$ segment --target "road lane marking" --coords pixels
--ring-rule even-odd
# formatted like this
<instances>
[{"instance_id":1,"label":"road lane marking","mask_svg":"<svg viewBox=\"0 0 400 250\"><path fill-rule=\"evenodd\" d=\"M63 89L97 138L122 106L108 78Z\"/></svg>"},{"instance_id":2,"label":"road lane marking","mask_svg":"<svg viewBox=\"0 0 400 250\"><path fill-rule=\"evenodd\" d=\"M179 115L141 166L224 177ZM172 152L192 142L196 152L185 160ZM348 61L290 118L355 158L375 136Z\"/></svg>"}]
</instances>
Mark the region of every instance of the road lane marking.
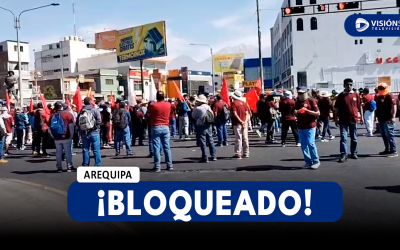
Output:
<instances>
[{"instance_id":1,"label":"road lane marking","mask_svg":"<svg viewBox=\"0 0 400 250\"><path fill-rule=\"evenodd\" d=\"M13 182L27 185L46 190L60 195L66 198L68 197L68 192L67 192L54 188L39 184L32 182L14 179L2 178L1 180ZM121 230L129 234L133 234L138 235L137 231L129 227L122 222L116 221L103 221L109 223L117 227ZM98 223L104 222L102 221L95 221Z\"/></svg>"}]
</instances>

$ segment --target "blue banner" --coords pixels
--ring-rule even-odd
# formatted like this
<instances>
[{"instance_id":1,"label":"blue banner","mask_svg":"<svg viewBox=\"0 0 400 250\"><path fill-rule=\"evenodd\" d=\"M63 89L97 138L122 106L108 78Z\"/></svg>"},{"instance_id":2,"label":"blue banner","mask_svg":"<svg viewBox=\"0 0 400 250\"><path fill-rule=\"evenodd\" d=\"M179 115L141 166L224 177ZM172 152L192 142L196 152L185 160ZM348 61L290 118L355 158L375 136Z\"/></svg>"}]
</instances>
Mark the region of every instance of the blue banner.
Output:
<instances>
[{"instance_id":1,"label":"blue banner","mask_svg":"<svg viewBox=\"0 0 400 250\"><path fill-rule=\"evenodd\" d=\"M392 14L355 14L349 16L345 21L344 26L345 30L350 36L357 37L400 37L400 15Z\"/></svg>"},{"instance_id":2,"label":"blue banner","mask_svg":"<svg viewBox=\"0 0 400 250\"><path fill-rule=\"evenodd\" d=\"M68 210L71 217L78 221L184 221L213 222L335 222L341 218L343 210L343 194L342 189L337 183L331 182L168 182L150 182L145 181L133 184L89 183L82 183L74 182L70 187L68 193Z\"/></svg>"}]
</instances>

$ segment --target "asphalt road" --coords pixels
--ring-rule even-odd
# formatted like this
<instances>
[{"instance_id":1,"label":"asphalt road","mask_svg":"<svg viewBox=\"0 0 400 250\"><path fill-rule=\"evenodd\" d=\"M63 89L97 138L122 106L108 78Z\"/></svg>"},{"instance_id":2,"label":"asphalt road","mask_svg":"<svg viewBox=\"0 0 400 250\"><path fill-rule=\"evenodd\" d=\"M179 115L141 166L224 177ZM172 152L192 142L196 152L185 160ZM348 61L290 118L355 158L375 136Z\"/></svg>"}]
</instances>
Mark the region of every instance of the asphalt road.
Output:
<instances>
[{"instance_id":1,"label":"asphalt road","mask_svg":"<svg viewBox=\"0 0 400 250\"><path fill-rule=\"evenodd\" d=\"M383 234L387 235L400 231L400 157L388 158L377 155L383 148L382 139L378 137L370 138L359 135L359 160L350 159L344 164L337 163L339 155L339 137L329 142L317 142L321 163L319 170L304 170L301 150L288 142L287 148L281 148L279 144L266 146L263 139L252 133L250 140L250 158L241 160L233 159L233 137L229 146L217 148L218 161L206 164L198 163L200 152L193 140L187 141L172 140L172 150L174 171L155 173L148 172L153 167L152 159L147 158L148 147L134 147L135 156L128 157L120 156L115 158L113 149L102 150L103 166L139 166L141 170L141 180L146 181L323 181L337 182L343 188L344 200L344 209L342 219L333 223L177 223L133 222L109 223L76 222L67 215L67 202L66 193L71 183L76 182L76 173L55 173L55 157L45 158L35 158L30 155L30 150L15 151L8 157L9 163L0 165L0 201L7 201L7 206L0 206L0 232L6 232L9 227L17 228L25 227L23 223L33 226L40 225L43 230L54 233L53 228L56 223L59 231L71 232L71 228L81 228L85 231L102 233L109 232L111 236L118 232L118 236L129 234L133 237L137 236L144 237L153 234L155 229L163 235L176 234L188 236L199 234L206 236L228 235L232 237L247 235L268 235L277 237L292 233L306 235L311 231L314 235L339 233L355 235L360 234ZM78 154L74 158L75 167L81 165L81 154L77 149ZM338 135L338 129L332 129L334 135ZM359 129L359 134L365 133L365 129ZM13 216L6 215L12 211Z\"/></svg>"}]
</instances>

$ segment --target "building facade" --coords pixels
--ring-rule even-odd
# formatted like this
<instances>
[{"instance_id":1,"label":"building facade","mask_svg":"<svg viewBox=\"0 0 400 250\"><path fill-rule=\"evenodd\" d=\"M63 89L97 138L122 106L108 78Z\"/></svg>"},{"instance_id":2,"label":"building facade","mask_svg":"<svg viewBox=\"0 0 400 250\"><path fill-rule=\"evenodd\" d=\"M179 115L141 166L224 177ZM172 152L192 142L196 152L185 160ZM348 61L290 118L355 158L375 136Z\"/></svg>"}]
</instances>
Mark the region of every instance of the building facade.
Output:
<instances>
[{"instance_id":1,"label":"building facade","mask_svg":"<svg viewBox=\"0 0 400 250\"><path fill-rule=\"evenodd\" d=\"M17 41L8 40L6 41L0 42L0 93L1 99L5 99L6 90L3 86L4 80L7 75L8 71L14 71L15 76L19 78L18 63L18 50ZM20 47L21 71L22 81L21 90L23 101L24 103L28 102L32 94L32 87L29 82L30 78L29 64L30 60L29 53L29 43L25 42L20 42ZM16 89L20 88L17 83Z\"/></svg>"},{"instance_id":2,"label":"building facade","mask_svg":"<svg viewBox=\"0 0 400 250\"><path fill-rule=\"evenodd\" d=\"M357 10L341 13L334 13L284 17L279 13L274 26L270 29L271 36L272 74L274 85L280 85L284 88L294 88L298 86L307 86L314 88L330 90L334 89L341 90L344 78L352 78L356 88L376 86L380 78L385 78L388 84L391 85L392 91L398 91L400 84L400 64L394 58L399 59L400 37L353 37L348 35L344 28L344 21L349 15L360 14L399 14L399 8L385 9L385 7L396 7L396 0L383 0L379 1L363 2L363 9L383 7L382 9L370 10ZM323 0L285 0L281 8L317 4L327 4L341 1ZM312 9L305 8L305 13L312 13ZM329 8L337 8L333 4Z\"/></svg>"},{"instance_id":3,"label":"building facade","mask_svg":"<svg viewBox=\"0 0 400 250\"><path fill-rule=\"evenodd\" d=\"M257 80L260 76L260 62L259 58L251 58L249 59L244 59L244 80L247 81L252 81ZM272 71L272 62L271 58L262 58L263 70L264 86L265 90L267 88L271 88L273 84Z\"/></svg>"},{"instance_id":4,"label":"building facade","mask_svg":"<svg viewBox=\"0 0 400 250\"><path fill-rule=\"evenodd\" d=\"M63 38L63 40L49 44L43 45L41 51L34 51L35 65L35 72L41 72L43 77L47 79L53 79L60 78L63 73L74 73L79 71L77 64L78 59L83 58L89 57L93 55L98 54L109 53L111 50L99 50L95 49L94 44L90 44L86 43L84 39L80 37L74 36L68 36ZM99 67L98 69L103 67Z\"/></svg>"}]
</instances>

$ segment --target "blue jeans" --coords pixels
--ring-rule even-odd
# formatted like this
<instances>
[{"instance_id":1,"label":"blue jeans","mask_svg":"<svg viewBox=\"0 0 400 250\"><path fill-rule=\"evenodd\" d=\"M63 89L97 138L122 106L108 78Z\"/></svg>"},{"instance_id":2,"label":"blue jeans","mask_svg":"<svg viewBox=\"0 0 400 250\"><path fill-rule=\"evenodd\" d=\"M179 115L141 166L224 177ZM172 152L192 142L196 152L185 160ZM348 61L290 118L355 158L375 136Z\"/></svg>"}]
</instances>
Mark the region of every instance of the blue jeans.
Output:
<instances>
[{"instance_id":1,"label":"blue jeans","mask_svg":"<svg viewBox=\"0 0 400 250\"><path fill-rule=\"evenodd\" d=\"M94 156L95 161L95 165L93 166L101 166L102 162L101 156L100 145L100 134L98 133L82 133L82 147L83 161L82 166L89 166L90 162L90 151L89 153L90 148L92 149Z\"/></svg>"},{"instance_id":2,"label":"blue jeans","mask_svg":"<svg viewBox=\"0 0 400 250\"><path fill-rule=\"evenodd\" d=\"M218 144L226 144L227 142L228 134L226 124L226 122L216 120L218 121L215 124L217 130Z\"/></svg>"},{"instance_id":3,"label":"blue jeans","mask_svg":"<svg viewBox=\"0 0 400 250\"><path fill-rule=\"evenodd\" d=\"M69 139L65 140L55 140L56 152L56 165L57 169L62 169L63 153L65 153L65 157L67 165L67 168L73 166L72 157L72 139Z\"/></svg>"},{"instance_id":4,"label":"blue jeans","mask_svg":"<svg viewBox=\"0 0 400 250\"><path fill-rule=\"evenodd\" d=\"M176 119L170 119L171 132L171 136L175 136L176 134Z\"/></svg>"},{"instance_id":5,"label":"blue jeans","mask_svg":"<svg viewBox=\"0 0 400 250\"><path fill-rule=\"evenodd\" d=\"M350 147L350 151L352 155L356 155L357 153L357 124L339 124L340 128L340 138L341 136L340 143L340 151L342 155L347 155L348 153L347 140L348 136L348 132L349 130L351 140Z\"/></svg>"},{"instance_id":6,"label":"blue jeans","mask_svg":"<svg viewBox=\"0 0 400 250\"><path fill-rule=\"evenodd\" d=\"M154 167L160 169L161 167L161 161L160 156L161 150L162 148L165 154L165 161L167 165L167 168L172 167L172 158L170 146L170 135L169 126L153 126L151 131L151 135L154 152Z\"/></svg>"},{"instance_id":7,"label":"blue jeans","mask_svg":"<svg viewBox=\"0 0 400 250\"><path fill-rule=\"evenodd\" d=\"M120 154L120 152L121 144L124 143L126 147L127 155L130 154L132 154L131 145L130 130L128 126L124 129L115 129L114 132L114 147L116 151L116 153Z\"/></svg>"},{"instance_id":8,"label":"blue jeans","mask_svg":"<svg viewBox=\"0 0 400 250\"><path fill-rule=\"evenodd\" d=\"M299 138L302 150L303 155L305 160L305 163L310 166L319 162L319 158L316 145L315 142L315 138L316 128L313 128L309 129L299 129Z\"/></svg>"},{"instance_id":9,"label":"blue jeans","mask_svg":"<svg viewBox=\"0 0 400 250\"><path fill-rule=\"evenodd\" d=\"M4 152L5 140L6 136L3 136L0 140L0 159L4 159Z\"/></svg>"},{"instance_id":10,"label":"blue jeans","mask_svg":"<svg viewBox=\"0 0 400 250\"><path fill-rule=\"evenodd\" d=\"M397 152L396 145L395 135L394 131L396 126L396 124L391 122L381 122L380 120L379 124L381 136L383 140L385 148L386 151L393 152Z\"/></svg>"},{"instance_id":11,"label":"blue jeans","mask_svg":"<svg viewBox=\"0 0 400 250\"><path fill-rule=\"evenodd\" d=\"M212 158L216 157L216 150L213 139L211 126L209 125L199 125L197 126L196 127L196 136L197 142L201 149L202 153L202 158L203 160L207 160L207 156L206 151L207 143L209 143L209 148L210 154Z\"/></svg>"}]
</instances>

